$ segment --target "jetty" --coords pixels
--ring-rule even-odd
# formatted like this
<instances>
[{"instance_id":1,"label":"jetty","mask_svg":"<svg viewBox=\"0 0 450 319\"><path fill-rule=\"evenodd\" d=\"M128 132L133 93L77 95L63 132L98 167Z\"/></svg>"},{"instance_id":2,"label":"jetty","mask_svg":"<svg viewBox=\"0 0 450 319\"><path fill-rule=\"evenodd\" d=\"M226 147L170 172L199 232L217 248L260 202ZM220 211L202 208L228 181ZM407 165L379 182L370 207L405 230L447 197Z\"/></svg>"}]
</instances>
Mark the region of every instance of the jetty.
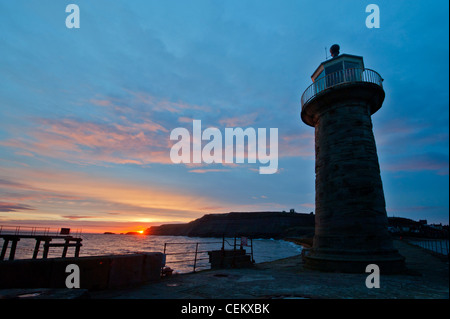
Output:
<instances>
[{"instance_id":1,"label":"jetty","mask_svg":"<svg viewBox=\"0 0 450 319\"><path fill-rule=\"evenodd\" d=\"M0 226L0 237L3 241L0 257L0 299L22 295L21 291L33 289L31 296L40 296L45 295L55 297L54 290L67 289L68 266L77 266L83 292L79 291L73 294L57 293L55 298L70 298L85 296L85 292L89 290L102 290L118 288L141 284L160 280L161 269L165 264L165 256L159 252L152 252L117 255L79 256L82 245L81 231L77 231L72 235L70 228L61 228L56 231L52 231L47 227ZM35 244L30 258L15 258L16 251L22 239L35 240ZM50 259L49 253L51 248L63 248L60 257L55 257L55 252ZM68 256L69 247L74 247L74 256ZM42 258L38 258L41 245L43 249ZM5 259L9 247L9 257ZM49 294L42 293L45 289ZM31 295L25 292L25 296Z\"/></svg>"},{"instance_id":2,"label":"jetty","mask_svg":"<svg viewBox=\"0 0 450 319\"><path fill-rule=\"evenodd\" d=\"M6 226L0 225L0 236L3 240L2 249L0 255L0 261L4 261L8 248L10 242L11 244L8 260L14 260L18 243L22 239L35 239L35 245L31 259L37 259L42 242L43 244L43 251L42 258L44 259L48 258L50 248L55 247L63 247L61 258L66 258L69 247L75 247L74 257L78 257L82 246L82 239L79 232L74 236L71 235L70 228L60 228L57 232L53 233L51 232L49 227L34 227L12 226Z\"/></svg>"}]
</instances>

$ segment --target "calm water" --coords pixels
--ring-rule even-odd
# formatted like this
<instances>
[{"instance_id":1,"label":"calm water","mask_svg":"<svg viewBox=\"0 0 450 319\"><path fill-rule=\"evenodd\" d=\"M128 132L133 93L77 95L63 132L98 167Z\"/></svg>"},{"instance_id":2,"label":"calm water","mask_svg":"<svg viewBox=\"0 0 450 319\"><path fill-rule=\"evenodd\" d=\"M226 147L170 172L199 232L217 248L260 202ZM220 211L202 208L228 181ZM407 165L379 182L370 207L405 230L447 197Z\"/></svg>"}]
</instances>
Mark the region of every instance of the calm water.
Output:
<instances>
[{"instance_id":1,"label":"calm water","mask_svg":"<svg viewBox=\"0 0 450 319\"><path fill-rule=\"evenodd\" d=\"M222 238L206 238L175 236L118 235L114 234L109 235L101 234L82 234L83 241L80 256L90 256L112 254L124 254L140 252L163 252L165 243L167 243L166 248L166 264L177 272L182 273L191 272L193 269L193 261L196 247L196 243L199 243L198 250L198 258L196 266L197 270L209 268L208 257L206 251L220 249L222 246ZM281 240L265 239L253 239L253 251L254 259L256 263L266 262L301 254L301 247L293 243ZM35 243L35 239L23 239L18 242L15 259L31 258L33 253ZM60 257L62 252L62 248L57 247L50 248L49 257ZM68 257L72 257L74 253L74 248L70 247L67 254ZM226 238L227 242L233 246L234 238ZM38 259L42 256L43 248L41 243ZM226 244L225 249L232 249L232 246ZM249 254L250 252L250 247L244 247ZM9 255L9 248L5 260ZM239 238L237 241L239 246Z\"/></svg>"}]
</instances>

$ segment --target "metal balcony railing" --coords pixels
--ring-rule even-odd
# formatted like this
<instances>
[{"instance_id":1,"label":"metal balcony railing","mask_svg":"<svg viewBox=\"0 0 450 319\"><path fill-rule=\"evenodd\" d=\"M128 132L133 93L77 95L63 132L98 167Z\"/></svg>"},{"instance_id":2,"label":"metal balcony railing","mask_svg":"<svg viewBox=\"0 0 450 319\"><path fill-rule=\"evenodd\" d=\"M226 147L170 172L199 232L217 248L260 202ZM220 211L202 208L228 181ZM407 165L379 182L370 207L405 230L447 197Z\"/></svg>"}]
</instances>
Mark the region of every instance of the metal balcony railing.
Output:
<instances>
[{"instance_id":1,"label":"metal balcony railing","mask_svg":"<svg viewBox=\"0 0 450 319\"><path fill-rule=\"evenodd\" d=\"M306 89L301 98L302 110L304 105L310 101L318 94L326 90L336 86L348 83L365 82L372 83L383 87L383 79L376 71L369 69L355 68L351 68L338 71L327 75L318 79Z\"/></svg>"}]
</instances>

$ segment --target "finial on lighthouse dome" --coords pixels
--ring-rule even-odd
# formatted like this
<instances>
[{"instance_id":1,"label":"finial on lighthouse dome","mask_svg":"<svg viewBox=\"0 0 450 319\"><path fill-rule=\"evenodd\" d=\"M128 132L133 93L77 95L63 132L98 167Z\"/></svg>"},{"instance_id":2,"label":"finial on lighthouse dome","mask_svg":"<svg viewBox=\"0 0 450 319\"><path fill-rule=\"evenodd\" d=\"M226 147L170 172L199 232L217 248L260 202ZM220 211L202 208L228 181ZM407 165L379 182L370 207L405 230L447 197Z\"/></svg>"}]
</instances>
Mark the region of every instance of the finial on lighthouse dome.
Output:
<instances>
[{"instance_id":1,"label":"finial on lighthouse dome","mask_svg":"<svg viewBox=\"0 0 450 319\"><path fill-rule=\"evenodd\" d=\"M340 46L337 44L335 44L330 47L330 51L331 55L333 58L338 56L340 52Z\"/></svg>"}]
</instances>

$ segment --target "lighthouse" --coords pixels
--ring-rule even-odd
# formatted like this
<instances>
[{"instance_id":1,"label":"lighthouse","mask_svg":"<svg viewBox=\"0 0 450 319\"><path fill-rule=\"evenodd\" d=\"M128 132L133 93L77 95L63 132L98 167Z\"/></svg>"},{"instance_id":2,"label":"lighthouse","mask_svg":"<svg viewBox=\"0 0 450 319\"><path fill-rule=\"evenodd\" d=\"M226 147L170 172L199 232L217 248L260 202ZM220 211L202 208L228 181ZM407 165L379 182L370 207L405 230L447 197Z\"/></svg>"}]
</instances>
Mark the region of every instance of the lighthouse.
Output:
<instances>
[{"instance_id":1,"label":"lighthouse","mask_svg":"<svg viewBox=\"0 0 450 319\"><path fill-rule=\"evenodd\" d=\"M353 272L364 272L368 264L376 264L382 273L395 273L404 270L404 259L393 246L393 242L388 230L388 222L383 188L376 146L372 128L371 116L381 108L385 97L383 86L383 79L376 71L366 68L362 57L348 54L340 54L340 45L333 45L330 50L331 58L321 63L311 77L313 82L304 92L301 99L301 120L315 129L315 233L312 248L305 257L305 267L326 271Z\"/></svg>"}]
</instances>

